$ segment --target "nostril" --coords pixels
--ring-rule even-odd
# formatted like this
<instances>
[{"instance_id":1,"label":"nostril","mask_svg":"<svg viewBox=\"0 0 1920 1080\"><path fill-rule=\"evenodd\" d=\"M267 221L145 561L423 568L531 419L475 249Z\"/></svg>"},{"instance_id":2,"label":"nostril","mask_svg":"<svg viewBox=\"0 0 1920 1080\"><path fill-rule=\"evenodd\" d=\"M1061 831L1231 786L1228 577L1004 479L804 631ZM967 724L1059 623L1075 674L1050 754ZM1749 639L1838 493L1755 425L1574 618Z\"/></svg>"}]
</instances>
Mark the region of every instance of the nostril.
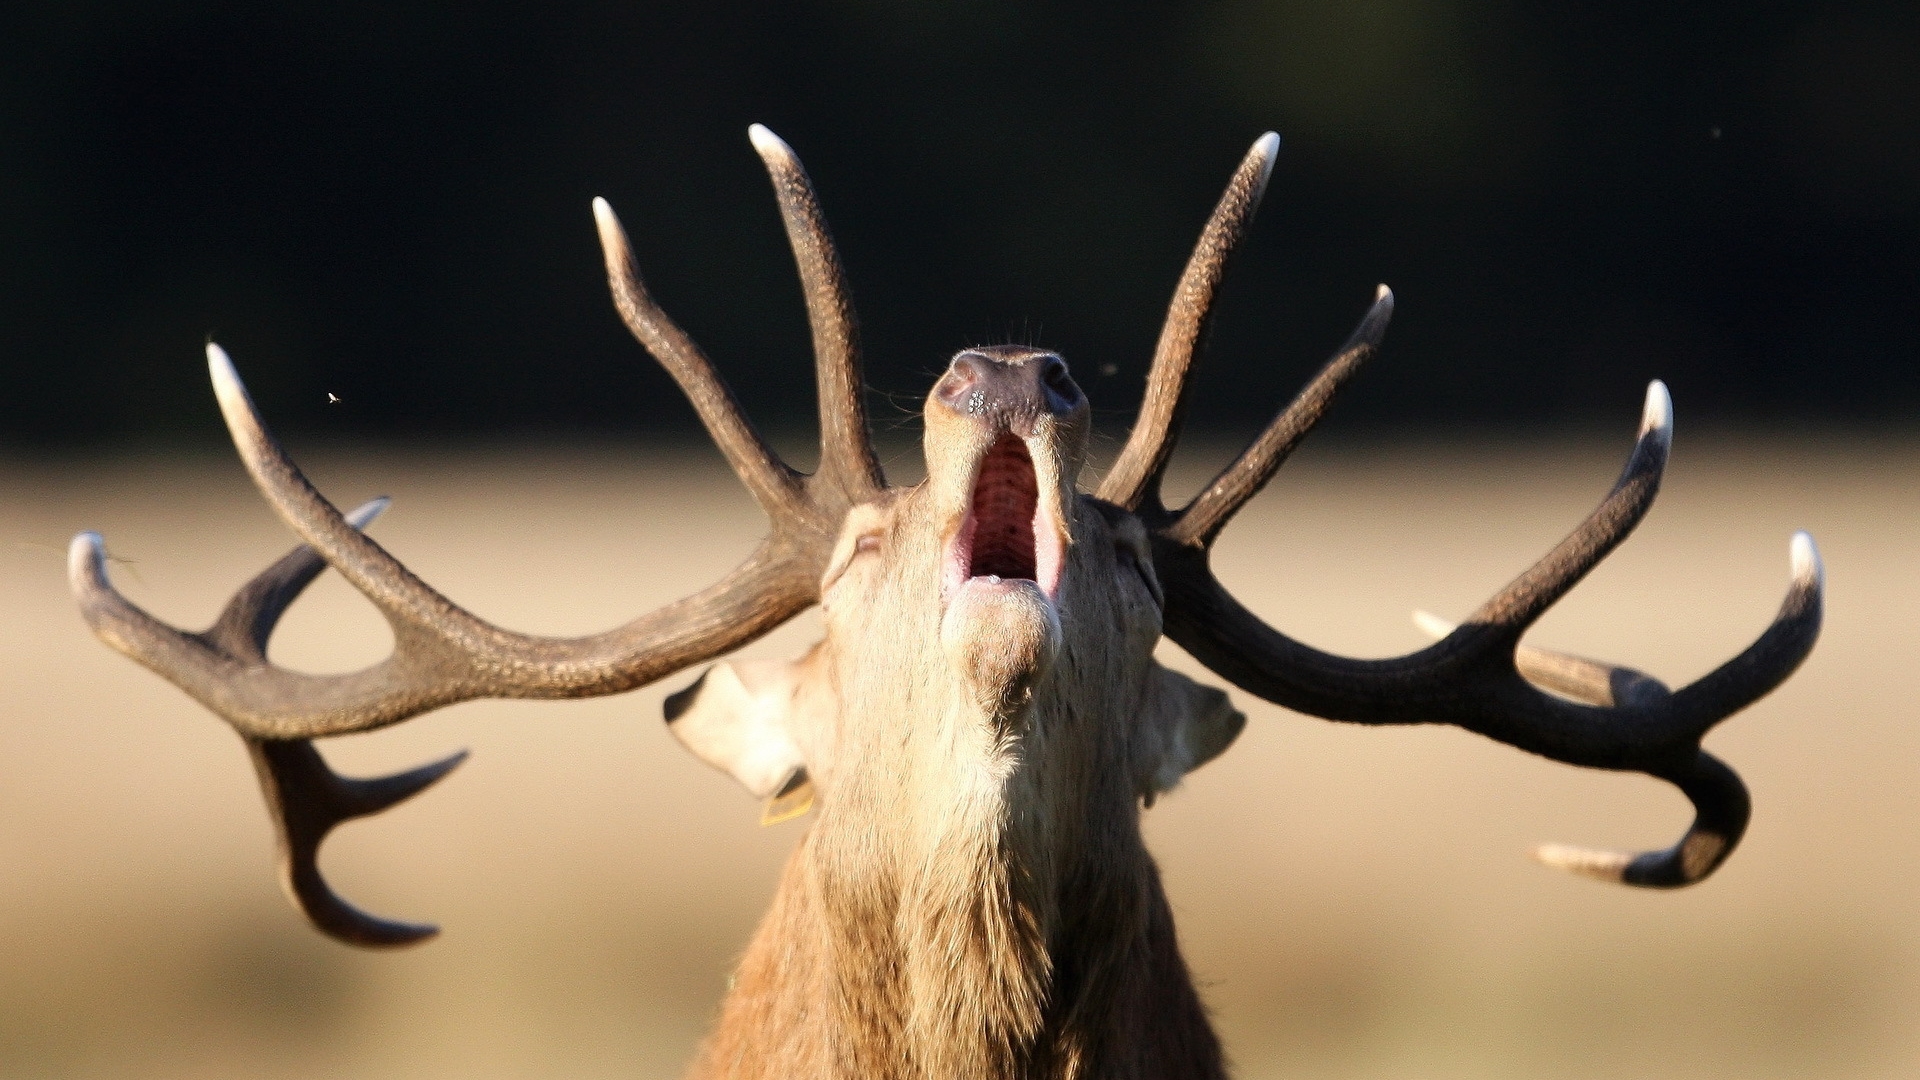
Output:
<instances>
[{"instance_id":1,"label":"nostril","mask_svg":"<svg viewBox=\"0 0 1920 1080\"><path fill-rule=\"evenodd\" d=\"M967 407L969 395L978 387L982 376L981 359L964 354L954 359L949 369L936 386L936 395L950 406L963 410Z\"/></svg>"},{"instance_id":2,"label":"nostril","mask_svg":"<svg viewBox=\"0 0 1920 1080\"><path fill-rule=\"evenodd\" d=\"M1051 357L1046 360L1041 373L1041 381L1046 390L1051 411L1058 413L1070 412L1080 400L1080 391L1071 378L1066 363L1057 357Z\"/></svg>"}]
</instances>

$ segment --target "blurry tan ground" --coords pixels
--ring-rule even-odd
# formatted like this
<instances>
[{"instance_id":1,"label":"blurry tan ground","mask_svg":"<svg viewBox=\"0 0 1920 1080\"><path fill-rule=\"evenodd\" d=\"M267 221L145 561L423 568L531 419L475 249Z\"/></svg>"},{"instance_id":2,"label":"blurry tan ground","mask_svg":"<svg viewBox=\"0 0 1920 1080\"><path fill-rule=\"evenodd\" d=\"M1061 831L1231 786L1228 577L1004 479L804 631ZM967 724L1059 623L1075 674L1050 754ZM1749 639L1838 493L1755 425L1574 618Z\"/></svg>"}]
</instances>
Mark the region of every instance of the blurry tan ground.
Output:
<instances>
[{"instance_id":1,"label":"blurry tan ground","mask_svg":"<svg viewBox=\"0 0 1920 1080\"><path fill-rule=\"evenodd\" d=\"M1920 728L1912 694L1920 557L1920 446L1895 442L1688 440L1684 431L1663 499L1639 534L1545 620L1533 640L1637 664L1672 680L1691 679L1741 647L1764 625L1783 591L1790 530L1812 529L1831 570L1827 632L1800 676L1710 739L1750 782L1758 808L1745 846L1710 883L1677 893L1635 892L1557 876L1524 857L1539 840L1645 847L1671 842L1688 820L1683 799L1653 780L1560 767L1452 730L1365 730L1305 719L1235 693L1252 720L1239 745L1147 816L1191 958L1243 1077L1409 1078L1887 1078L1920 1075ZM453 1078L674 1076L687 1056L803 822L761 830L749 798L673 744L659 721L659 698L687 677L625 697L586 703L466 705L328 749L348 771L394 770L467 745L475 758L437 790L335 837L325 862L342 892L381 914L439 920L444 937L415 951L372 955L332 945L305 929L277 894L269 829L238 741L183 695L93 641L72 611L55 551L78 528L105 532L125 591L172 621L204 625L234 586L291 544L232 462L129 458L74 466L0 464L0 1078ZM520 629L568 634L604 628L710 581L749 548L758 516L708 454L627 451L305 455L320 485L345 503L385 491L398 499L376 534L425 577L484 615ZM1311 447L1227 535L1220 573L1258 612L1320 647L1377 656L1417 646L1409 608L1460 616L1549 545L1606 490L1626 446ZM276 655L308 670L346 670L382 654L384 627L331 576L288 619ZM805 618L749 652L790 655L813 633Z\"/></svg>"}]
</instances>

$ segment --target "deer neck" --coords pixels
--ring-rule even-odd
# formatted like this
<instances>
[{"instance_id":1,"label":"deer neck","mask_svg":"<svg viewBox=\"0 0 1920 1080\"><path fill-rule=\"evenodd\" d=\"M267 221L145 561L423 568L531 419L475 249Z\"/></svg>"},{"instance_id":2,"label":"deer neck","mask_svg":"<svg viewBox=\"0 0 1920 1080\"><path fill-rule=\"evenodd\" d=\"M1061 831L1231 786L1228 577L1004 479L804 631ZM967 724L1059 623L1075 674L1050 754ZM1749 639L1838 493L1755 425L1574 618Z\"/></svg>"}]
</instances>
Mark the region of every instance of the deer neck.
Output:
<instances>
[{"instance_id":1,"label":"deer neck","mask_svg":"<svg viewBox=\"0 0 1920 1080\"><path fill-rule=\"evenodd\" d=\"M1207 1046L1212 1042L1178 954L1157 876L1140 840L1137 798L1123 781L1129 770L1105 759L1124 752L1123 740L1089 738L1098 729L1043 685L992 715L950 704L938 722L894 736L893 745L860 747L856 758L885 764L838 777L783 876L776 901L749 948L704 1060L709 1075L756 1075L757 1062L776 1062L783 1076L968 1077L1072 1076L1107 1051L1124 1014L1148 1007L1163 1014L1138 1023L1197 1025Z\"/></svg>"}]
</instances>

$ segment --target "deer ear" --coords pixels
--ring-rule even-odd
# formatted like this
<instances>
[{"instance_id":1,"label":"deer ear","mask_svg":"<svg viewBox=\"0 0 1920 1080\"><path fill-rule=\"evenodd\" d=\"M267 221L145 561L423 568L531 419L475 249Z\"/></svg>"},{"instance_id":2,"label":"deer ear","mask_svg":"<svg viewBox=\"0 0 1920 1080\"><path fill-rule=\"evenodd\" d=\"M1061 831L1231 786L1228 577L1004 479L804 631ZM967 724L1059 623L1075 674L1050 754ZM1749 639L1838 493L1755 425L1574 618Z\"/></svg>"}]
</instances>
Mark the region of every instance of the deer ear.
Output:
<instances>
[{"instance_id":1,"label":"deer ear","mask_svg":"<svg viewBox=\"0 0 1920 1080\"><path fill-rule=\"evenodd\" d=\"M1190 678L1155 664L1151 673L1148 708L1145 719L1148 753L1144 755L1140 793L1149 807L1158 794L1172 789L1185 775L1222 753L1238 736L1247 720L1221 689L1197 683Z\"/></svg>"},{"instance_id":2,"label":"deer ear","mask_svg":"<svg viewBox=\"0 0 1920 1080\"><path fill-rule=\"evenodd\" d=\"M810 781L828 770L825 758L832 703L820 658L822 650L817 648L794 662L761 661L723 662L708 669L694 684L666 698L663 709L670 731L696 756L736 778L751 794L783 805L792 801Z\"/></svg>"}]
</instances>

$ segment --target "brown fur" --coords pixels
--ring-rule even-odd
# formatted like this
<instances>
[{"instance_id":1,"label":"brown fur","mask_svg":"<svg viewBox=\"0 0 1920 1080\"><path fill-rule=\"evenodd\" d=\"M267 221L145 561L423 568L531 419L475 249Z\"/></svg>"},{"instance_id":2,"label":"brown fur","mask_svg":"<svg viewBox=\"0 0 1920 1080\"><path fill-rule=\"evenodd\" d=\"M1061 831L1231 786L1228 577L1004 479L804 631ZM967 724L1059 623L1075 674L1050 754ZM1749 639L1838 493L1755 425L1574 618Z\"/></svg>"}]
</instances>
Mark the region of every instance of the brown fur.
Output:
<instances>
[{"instance_id":1,"label":"brown fur","mask_svg":"<svg viewBox=\"0 0 1920 1080\"><path fill-rule=\"evenodd\" d=\"M1140 833L1141 802L1225 745L1240 722L1219 692L1196 687L1152 662L1160 628L1157 592L1125 515L1072 492L1085 434L1085 411L1043 419L1028 441L1044 499L1071 539L1054 616L1017 598L972 606L942 603L941 552L970 496L973 469L993 430L929 402L928 482L850 516L824 599L826 639L791 669L785 717L815 785L817 818L784 870L776 897L740 963L731 992L692 1072L698 1077L1047 1078L1210 1078L1224 1075L1220 1052L1179 953L1167 900Z\"/></svg>"}]
</instances>

